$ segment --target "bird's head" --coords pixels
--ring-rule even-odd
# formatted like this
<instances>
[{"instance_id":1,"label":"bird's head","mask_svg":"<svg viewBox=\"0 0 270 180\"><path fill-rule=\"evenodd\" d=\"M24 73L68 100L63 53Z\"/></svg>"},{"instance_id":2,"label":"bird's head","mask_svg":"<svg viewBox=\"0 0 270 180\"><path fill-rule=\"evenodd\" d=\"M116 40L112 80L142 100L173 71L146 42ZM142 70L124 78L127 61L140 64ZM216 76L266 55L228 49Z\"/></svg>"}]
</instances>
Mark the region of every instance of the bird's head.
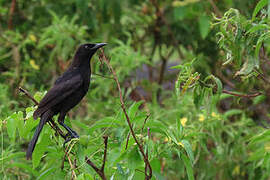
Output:
<instances>
[{"instance_id":1,"label":"bird's head","mask_svg":"<svg viewBox=\"0 0 270 180\"><path fill-rule=\"evenodd\" d=\"M100 48L106 45L106 43L94 43L96 44L91 43L88 43L80 45L77 51L78 54L79 52L80 56L82 56L87 57L87 56L91 58L92 55Z\"/></svg>"},{"instance_id":2,"label":"bird's head","mask_svg":"<svg viewBox=\"0 0 270 180\"><path fill-rule=\"evenodd\" d=\"M79 46L76 52L74 57L73 66L78 66L88 62L88 64L90 60L97 50L102 47L106 45L106 43L87 43Z\"/></svg>"}]
</instances>

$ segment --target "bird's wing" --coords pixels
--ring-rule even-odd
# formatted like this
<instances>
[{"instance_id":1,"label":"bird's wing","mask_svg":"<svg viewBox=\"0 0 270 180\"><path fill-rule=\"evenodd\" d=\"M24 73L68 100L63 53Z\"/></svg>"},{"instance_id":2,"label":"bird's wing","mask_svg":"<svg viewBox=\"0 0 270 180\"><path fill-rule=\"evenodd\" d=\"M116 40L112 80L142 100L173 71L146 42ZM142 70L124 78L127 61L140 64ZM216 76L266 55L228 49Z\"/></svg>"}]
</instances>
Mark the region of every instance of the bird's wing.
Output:
<instances>
[{"instance_id":1,"label":"bird's wing","mask_svg":"<svg viewBox=\"0 0 270 180\"><path fill-rule=\"evenodd\" d=\"M38 106L38 108L34 113L34 117L35 119L50 108L59 103L63 100L68 96L74 92L82 85L83 81L83 80L80 74L78 72L77 74L72 77L71 77L60 83L56 84L51 88L40 102Z\"/></svg>"}]
</instances>

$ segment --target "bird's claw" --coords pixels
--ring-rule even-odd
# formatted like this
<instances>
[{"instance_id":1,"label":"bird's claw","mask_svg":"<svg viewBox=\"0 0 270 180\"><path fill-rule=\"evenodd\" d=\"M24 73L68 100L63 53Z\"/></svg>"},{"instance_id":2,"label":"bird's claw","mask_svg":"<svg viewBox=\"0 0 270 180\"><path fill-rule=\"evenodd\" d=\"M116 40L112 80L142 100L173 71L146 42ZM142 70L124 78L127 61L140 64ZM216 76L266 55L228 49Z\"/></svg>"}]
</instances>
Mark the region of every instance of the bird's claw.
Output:
<instances>
[{"instance_id":1,"label":"bird's claw","mask_svg":"<svg viewBox=\"0 0 270 180\"><path fill-rule=\"evenodd\" d=\"M79 135L74 131L70 132L72 133L68 132L65 136L65 140L63 144L63 148L65 148L66 143L67 143L73 139L75 138L79 138Z\"/></svg>"}]
</instances>

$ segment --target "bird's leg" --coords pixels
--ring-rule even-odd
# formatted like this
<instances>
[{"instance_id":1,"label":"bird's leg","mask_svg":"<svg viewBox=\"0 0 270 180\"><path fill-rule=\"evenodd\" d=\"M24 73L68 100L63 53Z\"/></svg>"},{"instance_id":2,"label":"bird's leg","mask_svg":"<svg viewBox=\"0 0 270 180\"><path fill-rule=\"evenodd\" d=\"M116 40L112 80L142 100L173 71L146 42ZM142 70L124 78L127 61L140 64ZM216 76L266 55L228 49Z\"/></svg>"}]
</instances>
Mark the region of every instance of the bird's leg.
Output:
<instances>
[{"instance_id":1,"label":"bird's leg","mask_svg":"<svg viewBox=\"0 0 270 180\"><path fill-rule=\"evenodd\" d=\"M78 134L64 123L64 120L66 113L63 113L61 112L58 118L58 120L59 124L65 128L68 132L67 136L66 134L66 139L64 144L68 142L73 138L79 138Z\"/></svg>"}]
</instances>

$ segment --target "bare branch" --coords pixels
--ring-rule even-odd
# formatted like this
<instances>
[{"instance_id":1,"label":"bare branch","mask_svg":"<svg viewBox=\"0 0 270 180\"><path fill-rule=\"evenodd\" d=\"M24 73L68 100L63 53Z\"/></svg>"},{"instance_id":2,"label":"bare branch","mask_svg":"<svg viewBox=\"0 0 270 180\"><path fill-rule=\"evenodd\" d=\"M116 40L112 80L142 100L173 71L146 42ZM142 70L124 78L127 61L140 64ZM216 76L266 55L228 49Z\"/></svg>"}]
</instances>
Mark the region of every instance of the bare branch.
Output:
<instances>
[{"instance_id":1,"label":"bare branch","mask_svg":"<svg viewBox=\"0 0 270 180\"><path fill-rule=\"evenodd\" d=\"M105 145L104 152L103 163L101 168L102 172L104 172L105 162L106 162L107 150L108 136L103 136L104 140L104 147Z\"/></svg>"},{"instance_id":2,"label":"bare branch","mask_svg":"<svg viewBox=\"0 0 270 180\"><path fill-rule=\"evenodd\" d=\"M105 165L107 154L107 150L108 136L103 136L104 140L104 146L105 146L104 150L103 163L100 169L86 156L85 159L86 163L91 166L102 179L105 180L107 179L104 172Z\"/></svg>"},{"instance_id":3,"label":"bare branch","mask_svg":"<svg viewBox=\"0 0 270 180\"><path fill-rule=\"evenodd\" d=\"M223 88L222 93L228 94L239 97L246 98L251 98L261 95L263 94L260 92L259 92L252 94L241 94L226 90L224 90ZM210 88L215 88L213 87L212 87L204 82L200 80L198 81L204 86Z\"/></svg>"},{"instance_id":4,"label":"bare branch","mask_svg":"<svg viewBox=\"0 0 270 180\"><path fill-rule=\"evenodd\" d=\"M248 98L250 98L258 96L262 94L261 92L258 92L254 94L240 94L225 90L222 90L222 93L224 93L239 97Z\"/></svg>"},{"instance_id":5,"label":"bare branch","mask_svg":"<svg viewBox=\"0 0 270 180\"><path fill-rule=\"evenodd\" d=\"M35 105L36 105L40 104L31 96L29 92L21 87L19 87L19 91L23 93L35 103Z\"/></svg>"},{"instance_id":6,"label":"bare branch","mask_svg":"<svg viewBox=\"0 0 270 180\"><path fill-rule=\"evenodd\" d=\"M11 5L9 12L8 27L8 28L10 31L13 27L13 18L15 10L16 4L16 0L12 0Z\"/></svg>"},{"instance_id":7,"label":"bare branch","mask_svg":"<svg viewBox=\"0 0 270 180\"><path fill-rule=\"evenodd\" d=\"M150 114L148 114L145 119L142 127L141 131L143 131L144 127L146 123L146 122L150 116Z\"/></svg>"},{"instance_id":8,"label":"bare branch","mask_svg":"<svg viewBox=\"0 0 270 180\"><path fill-rule=\"evenodd\" d=\"M149 170L149 174L147 174L145 175L145 179L147 180L151 179L152 175L152 169L149 161L147 156L144 152L143 146L140 144L136 136L131 123L129 116L128 116L126 108L124 102L123 98L122 93L121 87L118 79L116 73L110 64L110 63L107 57L105 56L104 51L105 50L101 49L101 53L99 58L105 61L105 62L113 75L115 82L116 82L119 94L120 101L122 110L123 110L125 116L130 129L131 134L139 148L140 151L143 157L145 164Z\"/></svg>"}]
</instances>

